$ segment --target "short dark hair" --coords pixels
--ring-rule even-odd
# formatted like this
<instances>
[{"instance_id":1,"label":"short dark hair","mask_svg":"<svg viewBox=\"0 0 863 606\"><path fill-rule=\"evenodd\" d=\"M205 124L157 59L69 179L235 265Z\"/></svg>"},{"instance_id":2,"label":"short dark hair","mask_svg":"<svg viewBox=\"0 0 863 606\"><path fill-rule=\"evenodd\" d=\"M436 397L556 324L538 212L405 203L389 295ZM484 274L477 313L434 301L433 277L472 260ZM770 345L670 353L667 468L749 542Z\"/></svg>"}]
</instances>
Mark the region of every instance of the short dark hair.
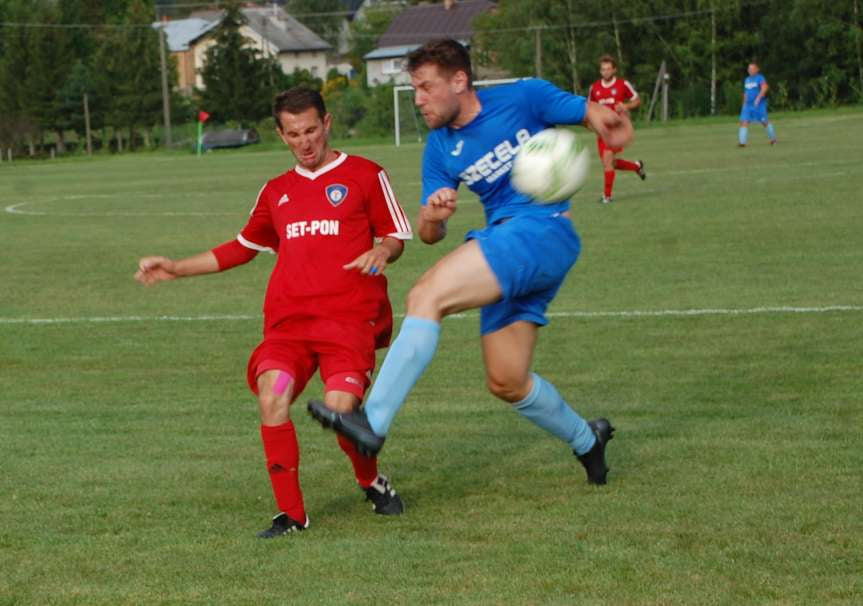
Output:
<instances>
[{"instance_id":1,"label":"short dark hair","mask_svg":"<svg viewBox=\"0 0 863 606\"><path fill-rule=\"evenodd\" d=\"M273 103L273 116L277 125L281 130L281 126L279 115L283 112L287 112L293 114L298 114L315 107L322 121L327 113L324 101L321 95L318 91L302 86L298 86L279 93L275 96Z\"/></svg>"},{"instance_id":2,"label":"short dark hair","mask_svg":"<svg viewBox=\"0 0 863 606\"><path fill-rule=\"evenodd\" d=\"M473 77L469 52L462 43L450 38L441 38L428 41L419 48L411 52L408 56L407 71L412 72L426 64L431 63L437 65L440 70L450 76L457 71L464 71L468 79L468 84L471 88Z\"/></svg>"},{"instance_id":3,"label":"short dark hair","mask_svg":"<svg viewBox=\"0 0 863 606\"><path fill-rule=\"evenodd\" d=\"M612 65L615 69L618 67L615 58L609 54L604 54L599 59L599 64L608 63Z\"/></svg>"}]
</instances>

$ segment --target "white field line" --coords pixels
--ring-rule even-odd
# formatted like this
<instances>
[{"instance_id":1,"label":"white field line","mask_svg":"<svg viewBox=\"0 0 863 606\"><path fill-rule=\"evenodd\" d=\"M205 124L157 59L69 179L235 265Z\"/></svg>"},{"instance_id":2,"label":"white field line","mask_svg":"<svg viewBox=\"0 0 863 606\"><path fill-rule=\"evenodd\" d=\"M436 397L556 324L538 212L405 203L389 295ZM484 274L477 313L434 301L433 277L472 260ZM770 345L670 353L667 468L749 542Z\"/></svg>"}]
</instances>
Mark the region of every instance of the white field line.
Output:
<instances>
[{"instance_id":1,"label":"white field line","mask_svg":"<svg viewBox=\"0 0 863 606\"><path fill-rule=\"evenodd\" d=\"M36 200L25 200L4 207L4 212L15 215L41 216L122 217L165 216L189 216L193 217L214 216L239 216L246 213L240 212L159 211L155 212L140 211L90 212L75 212L26 210L21 207L33 204L46 204L59 201L116 198L162 198L165 194L138 191L115 194L91 194L60 196ZM844 165L857 164L850 162L818 161L761 165L757 169L762 175L756 181L760 183L772 180L787 180L831 178L848 174L849 172L835 169ZM691 175L731 172L741 172L741 168L736 166L718 166L698 169L668 170L654 170L651 174L656 176ZM777 175L763 176L767 171L793 168L827 166L835 170L829 172L788 177ZM197 197L209 195L205 192L188 192L181 195L185 197ZM396 183L401 186L419 186L420 182L402 182Z\"/></svg>"},{"instance_id":2,"label":"white field line","mask_svg":"<svg viewBox=\"0 0 863 606\"><path fill-rule=\"evenodd\" d=\"M775 306L736 309L732 308L721 308L648 310L594 311L571 311L549 312L545 315L551 318L627 318L723 316L798 314L817 314L843 312L863 312L863 305L832 305L807 307ZM32 325L95 323L154 322L242 321L262 320L262 315L227 315L214 314L210 315L184 316L169 315L153 316L112 316L33 318L0 317L0 325L21 324ZM449 318L462 319L478 318L479 314L474 312L450 315ZM402 318L405 314L394 314Z\"/></svg>"}]
</instances>

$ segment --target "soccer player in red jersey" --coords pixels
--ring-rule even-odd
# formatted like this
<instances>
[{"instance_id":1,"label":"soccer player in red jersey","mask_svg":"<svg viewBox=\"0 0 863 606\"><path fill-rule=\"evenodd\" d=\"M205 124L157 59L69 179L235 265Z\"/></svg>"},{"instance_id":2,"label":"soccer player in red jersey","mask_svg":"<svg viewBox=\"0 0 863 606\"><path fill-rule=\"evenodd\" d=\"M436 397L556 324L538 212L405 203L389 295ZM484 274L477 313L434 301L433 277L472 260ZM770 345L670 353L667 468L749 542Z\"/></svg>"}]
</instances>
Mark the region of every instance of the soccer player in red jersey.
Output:
<instances>
[{"instance_id":1,"label":"soccer player in red jersey","mask_svg":"<svg viewBox=\"0 0 863 606\"><path fill-rule=\"evenodd\" d=\"M332 121L319 92L299 87L276 95L273 113L280 138L289 146L297 161L296 167L269 181L261 188L249 220L236 239L178 262L162 256L142 257L135 278L146 285L172 279L223 271L251 261L260 252L276 252L278 257L267 288L264 306L264 339L250 357L247 372L248 385L258 397L261 421L260 430L271 484L280 513L273 518L272 526L257 536L269 538L305 529L309 525L299 481L299 446L289 410L317 368L325 385L325 403L345 413L359 407L375 365L375 349L389 345L393 319L383 270L403 253L404 241L412 237L411 227L392 190L386 172L372 161L333 150L327 141ZM385 476L378 473L376 458L361 455L352 443L339 435L338 444L351 460L356 478L378 514L400 514L404 504Z\"/></svg>"},{"instance_id":2,"label":"soccer player in red jersey","mask_svg":"<svg viewBox=\"0 0 863 606\"><path fill-rule=\"evenodd\" d=\"M600 58L599 63L601 78L592 84L589 94L590 101L611 107L620 114L626 114L639 107L641 102L635 89L629 81L617 78L617 63L611 55L605 55ZM635 171L642 180L646 179L644 164L641 160L634 162L615 157L624 149L608 146L601 137L597 137L598 151L604 168L604 192L600 201L604 204L612 202L612 190L615 177L615 170Z\"/></svg>"}]
</instances>

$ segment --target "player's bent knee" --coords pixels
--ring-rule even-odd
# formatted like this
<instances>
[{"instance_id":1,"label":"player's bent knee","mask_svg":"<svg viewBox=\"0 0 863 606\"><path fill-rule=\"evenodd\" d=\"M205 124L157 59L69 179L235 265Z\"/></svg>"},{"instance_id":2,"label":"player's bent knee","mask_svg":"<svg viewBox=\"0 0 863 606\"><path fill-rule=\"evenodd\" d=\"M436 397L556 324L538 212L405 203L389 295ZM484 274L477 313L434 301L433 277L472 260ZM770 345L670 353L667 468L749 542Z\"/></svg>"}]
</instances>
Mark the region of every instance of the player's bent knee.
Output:
<instances>
[{"instance_id":1,"label":"player's bent knee","mask_svg":"<svg viewBox=\"0 0 863 606\"><path fill-rule=\"evenodd\" d=\"M441 313L441 301L436 291L432 278L423 278L412 287L408 293L406 300L406 308L408 315L420 315L424 316L429 315L439 316Z\"/></svg>"},{"instance_id":2,"label":"player's bent knee","mask_svg":"<svg viewBox=\"0 0 863 606\"><path fill-rule=\"evenodd\" d=\"M287 422L290 418L289 405L289 400L275 395L271 391L267 390L259 395L259 410L262 423L266 425L276 425Z\"/></svg>"},{"instance_id":3,"label":"player's bent knee","mask_svg":"<svg viewBox=\"0 0 863 606\"><path fill-rule=\"evenodd\" d=\"M499 379L491 376L487 376L486 383L488 390L495 396L500 399L510 403L515 403L524 399L529 394L528 381L508 379Z\"/></svg>"}]
</instances>

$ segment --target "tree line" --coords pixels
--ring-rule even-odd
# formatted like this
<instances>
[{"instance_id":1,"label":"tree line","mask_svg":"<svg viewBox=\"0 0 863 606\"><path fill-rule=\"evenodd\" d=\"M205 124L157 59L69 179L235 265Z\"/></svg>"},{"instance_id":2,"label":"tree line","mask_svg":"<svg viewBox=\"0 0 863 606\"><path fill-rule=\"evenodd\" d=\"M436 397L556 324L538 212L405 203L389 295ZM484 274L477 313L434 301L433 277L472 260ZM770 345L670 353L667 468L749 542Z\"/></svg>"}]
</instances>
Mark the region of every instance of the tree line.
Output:
<instances>
[{"instance_id":1,"label":"tree line","mask_svg":"<svg viewBox=\"0 0 863 606\"><path fill-rule=\"evenodd\" d=\"M863 101L863 41L859 0L512 0L500 0L496 10L476 19L472 53L476 65L516 76L539 74L563 88L583 94L597 75L597 58L606 52L618 58L621 73L649 97L663 60L670 76L670 114L677 117L735 113L739 109L742 78L749 60L757 60L771 85L770 100L772 109L796 109ZM161 144L163 111L159 34L151 25L157 14L155 0L0 0L0 146L38 155L50 147L62 153L70 141L81 144L88 117L97 145L118 150ZM391 4L387 10L371 11L351 24L349 57L357 72L351 79L332 72L322 81L305 72L283 73L275 61L246 46L239 30L244 21L238 0L219 3L226 15L214 33L217 44L210 48L201 74L206 87L188 98L174 92L177 70L170 56L167 65L171 117L176 124L193 121L198 109L207 109L214 122L252 126L269 117L272 95L299 82L320 89L337 118L334 124L338 137L388 134L392 123L392 87L366 87L363 58L396 15ZM343 6L339 0L288 0L285 8L299 15L317 12L305 22L327 40L335 44Z\"/></svg>"},{"instance_id":2,"label":"tree line","mask_svg":"<svg viewBox=\"0 0 863 606\"><path fill-rule=\"evenodd\" d=\"M495 63L515 74L534 74L538 70L561 87L584 94L598 75L597 58L606 53L616 57L622 73L647 95L652 93L660 64L665 60L670 78L671 115L681 117L718 113L731 114L738 112L748 61L757 61L771 85L770 102L773 109L797 109L863 102L863 33L858 0L500 0L497 11L477 18L474 53L481 61Z\"/></svg>"}]
</instances>

